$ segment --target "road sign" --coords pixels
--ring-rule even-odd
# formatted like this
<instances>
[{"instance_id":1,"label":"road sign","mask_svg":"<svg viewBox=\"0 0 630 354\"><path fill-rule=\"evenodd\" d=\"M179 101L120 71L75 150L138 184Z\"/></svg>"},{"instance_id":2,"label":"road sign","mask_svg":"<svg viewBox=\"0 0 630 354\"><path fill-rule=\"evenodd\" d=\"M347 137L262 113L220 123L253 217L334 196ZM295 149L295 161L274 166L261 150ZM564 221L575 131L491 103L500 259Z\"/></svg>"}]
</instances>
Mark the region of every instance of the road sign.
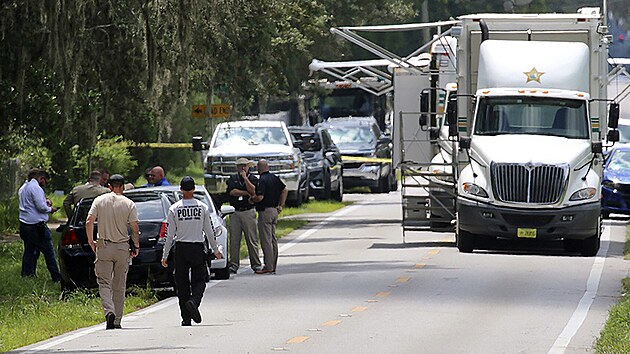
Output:
<instances>
[{"instance_id":1,"label":"road sign","mask_svg":"<svg viewBox=\"0 0 630 354\"><path fill-rule=\"evenodd\" d=\"M229 117L231 109L231 105L227 104L212 104L211 107L211 113L210 117L213 118L225 118Z\"/></svg>"},{"instance_id":2,"label":"road sign","mask_svg":"<svg viewBox=\"0 0 630 354\"><path fill-rule=\"evenodd\" d=\"M192 118L208 118L207 107L206 105L193 105L192 108Z\"/></svg>"}]
</instances>

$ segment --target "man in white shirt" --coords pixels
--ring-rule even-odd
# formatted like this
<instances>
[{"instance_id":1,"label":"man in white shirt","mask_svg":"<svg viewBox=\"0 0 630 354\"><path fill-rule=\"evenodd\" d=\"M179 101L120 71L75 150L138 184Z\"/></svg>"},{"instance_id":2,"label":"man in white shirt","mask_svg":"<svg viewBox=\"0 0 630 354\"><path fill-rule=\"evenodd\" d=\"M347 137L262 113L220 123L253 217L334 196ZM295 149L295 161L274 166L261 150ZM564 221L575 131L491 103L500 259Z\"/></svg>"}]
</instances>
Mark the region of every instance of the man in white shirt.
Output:
<instances>
[{"instance_id":1,"label":"man in white shirt","mask_svg":"<svg viewBox=\"0 0 630 354\"><path fill-rule=\"evenodd\" d=\"M19 233L21 238L24 242L24 249L21 274L23 277L36 275L36 268L40 253L44 255L47 267L54 282L58 282L62 279L57 263L50 230L47 225L48 218L50 213L54 213L58 208L52 206L51 201L47 199L43 188L44 188L50 178L49 174L45 171L37 169L29 171L28 179L21 187L18 192L19 206L19 222L20 220Z\"/></svg>"},{"instance_id":2,"label":"man in white shirt","mask_svg":"<svg viewBox=\"0 0 630 354\"><path fill-rule=\"evenodd\" d=\"M174 264L175 270L174 275L177 293L182 320L182 326L191 326L191 319L198 323L202 322L199 308L205 289L206 278L208 277L207 260L207 252L213 252L217 260L221 259L222 255L215 240L215 231L212 225L210 211L204 203L194 198L195 182L190 176L185 176L180 183L183 198L170 207L167 218L167 238L163 249L162 266L167 267L167 258L175 242ZM206 250L206 240L208 245L212 250Z\"/></svg>"}]
</instances>

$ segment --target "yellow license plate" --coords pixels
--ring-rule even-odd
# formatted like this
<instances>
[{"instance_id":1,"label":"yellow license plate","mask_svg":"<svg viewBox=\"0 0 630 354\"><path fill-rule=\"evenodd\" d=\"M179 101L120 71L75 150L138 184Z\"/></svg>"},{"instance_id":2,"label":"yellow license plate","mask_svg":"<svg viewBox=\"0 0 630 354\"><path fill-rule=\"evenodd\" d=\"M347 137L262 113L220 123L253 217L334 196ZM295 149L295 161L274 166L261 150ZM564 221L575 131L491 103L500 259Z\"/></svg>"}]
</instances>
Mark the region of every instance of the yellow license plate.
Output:
<instances>
[{"instance_id":1,"label":"yellow license plate","mask_svg":"<svg viewBox=\"0 0 630 354\"><path fill-rule=\"evenodd\" d=\"M528 228L517 228L517 237L520 238L536 238L536 234L537 230L536 229Z\"/></svg>"}]
</instances>

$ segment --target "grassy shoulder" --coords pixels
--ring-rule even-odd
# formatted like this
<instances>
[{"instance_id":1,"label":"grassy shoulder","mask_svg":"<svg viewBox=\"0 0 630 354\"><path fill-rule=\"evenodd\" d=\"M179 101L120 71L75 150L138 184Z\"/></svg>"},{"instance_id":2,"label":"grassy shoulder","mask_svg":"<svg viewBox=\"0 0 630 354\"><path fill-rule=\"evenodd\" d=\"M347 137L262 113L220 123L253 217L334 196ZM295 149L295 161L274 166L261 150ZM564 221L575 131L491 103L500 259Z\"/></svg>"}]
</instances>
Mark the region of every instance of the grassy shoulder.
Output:
<instances>
[{"instance_id":1,"label":"grassy shoulder","mask_svg":"<svg viewBox=\"0 0 630 354\"><path fill-rule=\"evenodd\" d=\"M22 278L20 274L23 249L22 241L10 242L0 242L0 273L2 277L0 284L0 352L4 352L50 338L76 329L90 326L103 322L104 318L97 289L81 290L62 295L59 285L51 281L42 255L39 260L37 270L38 278ZM132 312L150 305L158 301L157 294L151 290L134 287L129 289L125 305L125 313ZM283 212L282 216L306 213L318 213L331 212L350 204L312 201L298 208L286 208ZM302 220L280 218L277 227L277 234L279 238L305 225L308 221ZM241 251L242 259L248 256L243 241ZM58 233L52 230L56 245L59 237ZM61 206L61 201L53 200L55 206ZM60 219L64 219L65 215L53 215ZM13 210L11 205L8 209Z\"/></svg>"},{"instance_id":2,"label":"grassy shoulder","mask_svg":"<svg viewBox=\"0 0 630 354\"><path fill-rule=\"evenodd\" d=\"M611 307L607 321L596 343L595 349L596 353L604 354L623 353L630 353L630 298L628 295L630 292L630 278L625 278L622 282L622 292L623 296L619 302ZM630 225L626 237L626 241L624 251L624 259L630 260Z\"/></svg>"}]
</instances>

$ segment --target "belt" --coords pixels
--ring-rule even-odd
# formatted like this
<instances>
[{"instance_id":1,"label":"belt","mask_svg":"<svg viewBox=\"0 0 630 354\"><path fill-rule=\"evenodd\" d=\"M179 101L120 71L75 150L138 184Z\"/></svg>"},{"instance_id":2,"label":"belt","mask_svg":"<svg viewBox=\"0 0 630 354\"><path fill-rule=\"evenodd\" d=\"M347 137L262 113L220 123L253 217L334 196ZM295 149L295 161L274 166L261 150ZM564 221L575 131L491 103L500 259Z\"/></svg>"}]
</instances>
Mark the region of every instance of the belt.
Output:
<instances>
[{"instance_id":1,"label":"belt","mask_svg":"<svg viewBox=\"0 0 630 354\"><path fill-rule=\"evenodd\" d=\"M244 208L235 208L235 210L240 212L243 211L247 211L252 209L253 207L254 209L253 205L252 207Z\"/></svg>"}]
</instances>

